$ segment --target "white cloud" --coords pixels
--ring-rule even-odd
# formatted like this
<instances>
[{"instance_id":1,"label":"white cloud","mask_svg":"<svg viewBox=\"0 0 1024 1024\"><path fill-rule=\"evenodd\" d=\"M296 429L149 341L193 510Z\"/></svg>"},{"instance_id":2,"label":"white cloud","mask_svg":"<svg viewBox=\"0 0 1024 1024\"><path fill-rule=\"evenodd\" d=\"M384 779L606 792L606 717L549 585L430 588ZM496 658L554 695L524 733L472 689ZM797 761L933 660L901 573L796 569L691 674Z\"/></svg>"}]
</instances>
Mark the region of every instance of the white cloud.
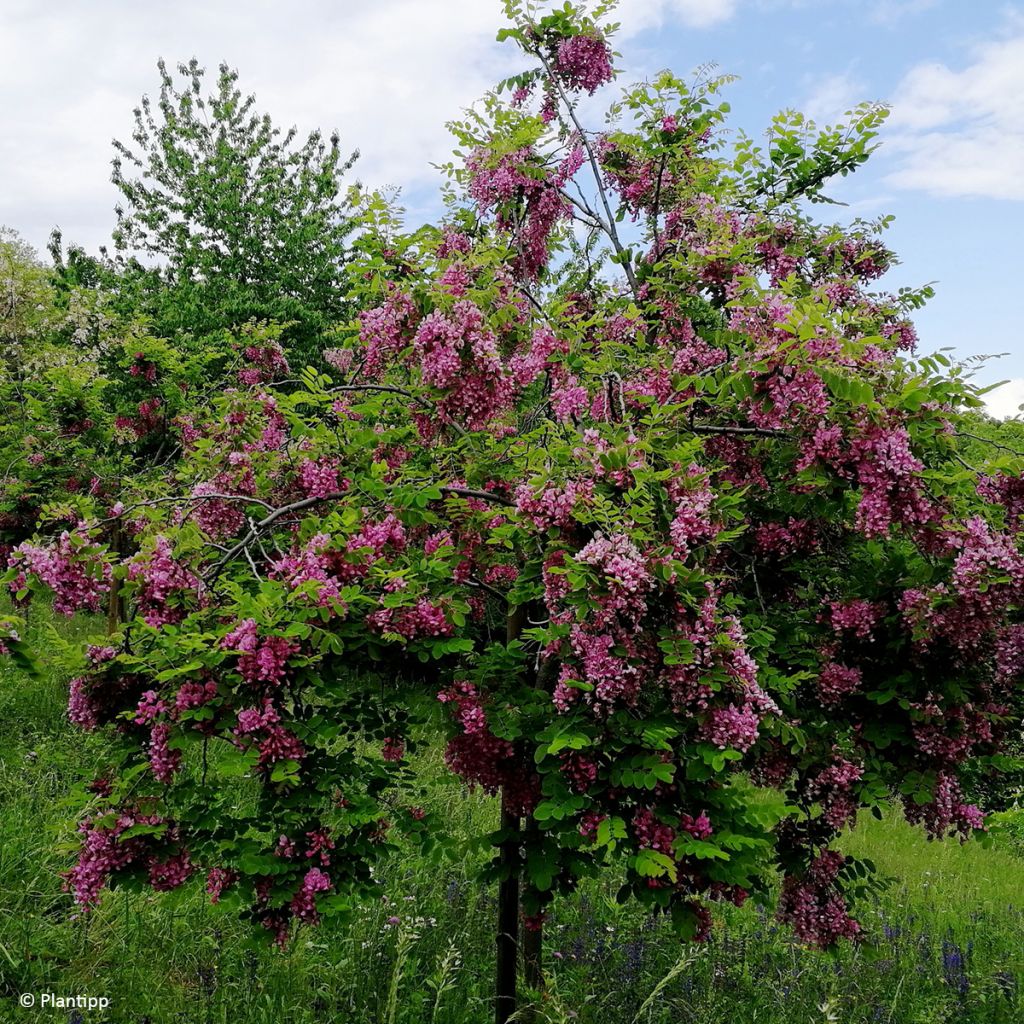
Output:
<instances>
[{"instance_id":1,"label":"white cloud","mask_svg":"<svg viewBox=\"0 0 1024 1024\"><path fill-rule=\"evenodd\" d=\"M922 13L936 7L941 0L877 0L870 9L869 17L873 22L890 26L900 22L906 17Z\"/></svg>"},{"instance_id":2,"label":"white cloud","mask_svg":"<svg viewBox=\"0 0 1024 1024\"><path fill-rule=\"evenodd\" d=\"M0 223L10 223L40 247L53 224L60 224L67 238L93 247L109 238L116 192L110 183L111 138L130 138L133 108L145 92L157 92L156 58L163 56L171 65L195 56L214 73L221 59L240 70L240 87L256 93L258 109L269 111L278 125L339 130L343 146L362 149L354 173L369 184L399 183L411 188L438 180L430 162L446 160L452 145L444 125L512 68L513 50L493 40L502 21L500 0L377 0L373 4L337 5L321 0L295 0L287 6L268 0L252 0L245 6L196 0L182 0L172 5L141 1L129 10L118 0L99 0L87 5L71 0L56 0L44 6L24 0L0 1L0 103L6 120L0 140Z\"/></svg>"},{"instance_id":3,"label":"white cloud","mask_svg":"<svg viewBox=\"0 0 1024 1024\"><path fill-rule=\"evenodd\" d=\"M867 86L850 72L841 72L828 75L816 83L801 108L808 116L820 123L831 123L841 119L844 113L855 106L867 97Z\"/></svg>"},{"instance_id":4,"label":"white cloud","mask_svg":"<svg viewBox=\"0 0 1024 1024\"><path fill-rule=\"evenodd\" d=\"M1002 386L988 393L984 398L987 412L994 417L1001 419L1022 415L1018 407L1024 403L1024 378L1015 378L1008 381Z\"/></svg>"},{"instance_id":5,"label":"white cloud","mask_svg":"<svg viewBox=\"0 0 1024 1024\"><path fill-rule=\"evenodd\" d=\"M195 56L213 73L222 59L240 71L240 87L256 94L258 108L270 113L278 125L340 130L343 145L362 150L354 175L371 185L400 184L407 190L426 192L439 178L430 163L447 161L452 144L444 125L518 65L513 46L496 44L494 37L503 20L500 0L378 0L364 4L339 4L324 0L252 0L244 6L222 0L178 0L173 5L144 0L127 7L122 0L53 0L45 5L29 0L0 0L0 106L4 111L4 130L0 138L0 222L13 225L40 248L53 225L60 223L66 238L93 248L109 238L117 194L110 182L111 138L129 139L133 108L144 93L157 91L156 58L163 56L170 66ZM623 0L618 13L625 37L656 27L708 27L732 17L742 0Z\"/></svg>"},{"instance_id":6,"label":"white cloud","mask_svg":"<svg viewBox=\"0 0 1024 1024\"><path fill-rule=\"evenodd\" d=\"M647 29L661 27L667 24L680 23L691 28L707 28L727 20L736 14L740 0L621 0L615 12L616 20L621 19L625 35L632 35Z\"/></svg>"},{"instance_id":7,"label":"white cloud","mask_svg":"<svg viewBox=\"0 0 1024 1024\"><path fill-rule=\"evenodd\" d=\"M896 133L888 147L901 155L901 165L888 179L894 186L922 190L938 196L1024 200L1024 49L1024 24L1010 22L1012 34L972 47L973 63L958 71L940 63L920 64L903 78L895 93L890 129Z\"/></svg>"}]
</instances>

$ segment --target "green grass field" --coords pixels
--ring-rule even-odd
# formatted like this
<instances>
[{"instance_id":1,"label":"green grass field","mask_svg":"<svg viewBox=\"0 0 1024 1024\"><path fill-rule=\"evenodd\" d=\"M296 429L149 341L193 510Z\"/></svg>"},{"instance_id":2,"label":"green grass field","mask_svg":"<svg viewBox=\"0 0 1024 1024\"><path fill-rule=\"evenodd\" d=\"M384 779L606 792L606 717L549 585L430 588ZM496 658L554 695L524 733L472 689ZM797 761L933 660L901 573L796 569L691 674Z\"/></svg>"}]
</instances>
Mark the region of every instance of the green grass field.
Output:
<instances>
[{"instance_id":1,"label":"green grass field","mask_svg":"<svg viewBox=\"0 0 1024 1024\"><path fill-rule=\"evenodd\" d=\"M380 884L380 898L351 923L304 930L285 953L251 944L242 925L209 905L198 881L167 897L113 891L87 920L75 920L59 874L69 866L74 833L69 793L104 764L104 739L72 730L65 717L66 680L31 680L7 666L0 673L0 1020L169 1024L363 1024L485 1024L490 1018L494 894L473 881L473 863L402 861ZM615 879L588 887L559 905L547 935L548 992L536 1019L617 1024L880 1022L991 1024L1024 1021L1024 1001L1018 991L1024 976L1024 862L998 845L930 843L896 817L881 822L867 817L844 841L847 850L870 858L894 881L877 903L857 908L868 940L830 955L804 949L774 922L771 910L754 906L722 911L711 942L699 948L682 948L664 923L614 905ZM435 756L423 758L422 773L433 780L433 800L455 832L468 832L496 816L494 801L464 793ZM18 1008L18 994L48 992L109 997L106 1013Z\"/></svg>"}]
</instances>

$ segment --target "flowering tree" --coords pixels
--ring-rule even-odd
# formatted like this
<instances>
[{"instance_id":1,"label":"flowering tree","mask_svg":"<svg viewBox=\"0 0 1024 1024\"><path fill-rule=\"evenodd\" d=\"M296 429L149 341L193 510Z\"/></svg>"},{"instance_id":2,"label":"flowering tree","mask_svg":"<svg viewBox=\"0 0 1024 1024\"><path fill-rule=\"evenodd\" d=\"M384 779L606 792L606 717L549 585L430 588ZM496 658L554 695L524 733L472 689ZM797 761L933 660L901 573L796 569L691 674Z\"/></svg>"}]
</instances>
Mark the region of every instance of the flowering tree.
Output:
<instances>
[{"instance_id":1,"label":"flowering tree","mask_svg":"<svg viewBox=\"0 0 1024 1024\"><path fill-rule=\"evenodd\" d=\"M602 133L585 129L576 102L613 78L605 8L542 13L510 0L508 30L529 65L454 129L463 153L447 225L403 234L384 200L369 199L351 281L363 313L326 357L331 376L308 370L289 384L273 346L250 346L248 371L183 432L187 453L165 480L113 508L82 498L79 522L50 543L24 543L11 555L8 582L20 601L40 582L54 591L57 609L94 608L117 581L127 602L127 624L82 651L68 712L83 729L114 725L124 757L117 773L99 780L69 884L83 909L93 906L106 882L134 878L168 890L204 869L212 900L230 901L283 943L293 923L345 911L370 890L373 866L398 830L429 846L438 829L419 805L405 755L417 738L408 709L435 695L449 723L446 762L467 784L501 796L491 875L499 884L497 1020L514 1012L520 925L528 982L539 985L542 921L553 898L608 865L625 872L621 895L670 915L682 938L706 937L714 902L764 898L781 870L779 913L802 940L823 946L861 934L850 901L871 884L870 865L842 856L830 843L864 806L877 810L896 796L931 836L970 835L984 820L963 789L960 769L997 770L1002 728L1018 707L1024 562L1018 547L1024 489L1018 458L1000 452L982 468L966 462L961 427L978 393L943 356L919 357L909 315L927 294L871 290L894 259L878 237L883 224L819 225L807 212L830 180L866 160L883 111L859 107L844 126L820 131L794 114L776 118L765 144L723 142L719 79L688 84L668 73L625 92ZM103 541L114 523L134 539L130 555L115 558Z\"/></svg>"}]
</instances>

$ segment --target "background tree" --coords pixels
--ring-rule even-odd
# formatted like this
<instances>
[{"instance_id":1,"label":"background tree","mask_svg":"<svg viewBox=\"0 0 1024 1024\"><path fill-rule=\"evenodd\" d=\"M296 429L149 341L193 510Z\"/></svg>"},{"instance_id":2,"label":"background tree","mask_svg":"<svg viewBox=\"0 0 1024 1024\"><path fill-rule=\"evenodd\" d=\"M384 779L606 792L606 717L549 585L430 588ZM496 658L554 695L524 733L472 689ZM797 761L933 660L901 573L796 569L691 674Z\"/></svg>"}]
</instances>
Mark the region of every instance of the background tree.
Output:
<instances>
[{"instance_id":1,"label":"background tree","mask_svg":"<svg viewBox=\"0 0 1024 1024\"><path fill-rule=\"evenodd\" d=\"M295 127L283 133L237 86L238 73L221 64L213 92L204 95L204 70L194 60L179 66L180 86L162 60L158 64L161 82L157 103L145 96L136 111L131 143L116 141L113 180L123 196L113 242L129 268L153 287L150 303L156 332L171 338L183 333L197 337L255 319L290 323L284 343L308 359L316 356L316 340L344 311L346 239L352 228L352 212L341 181L358 154L343 157L336 133L327 140L316 130L300 141ZM147 271L135 256L156 258L158 269Z\"/></svg>"},{"instance_id":2,"label":"background tree","mask_svg":"<svg viewBox=\"0 0 1024 1024\"><path fill-rule=\"evenodd\" d=\"M11 228L0 226L0 357L9 372L16 372L25 352L26 345L40 339L49 325L53 310L53 295L48 268L41 262L35 250Z\"/></svg>"}]
</instances>

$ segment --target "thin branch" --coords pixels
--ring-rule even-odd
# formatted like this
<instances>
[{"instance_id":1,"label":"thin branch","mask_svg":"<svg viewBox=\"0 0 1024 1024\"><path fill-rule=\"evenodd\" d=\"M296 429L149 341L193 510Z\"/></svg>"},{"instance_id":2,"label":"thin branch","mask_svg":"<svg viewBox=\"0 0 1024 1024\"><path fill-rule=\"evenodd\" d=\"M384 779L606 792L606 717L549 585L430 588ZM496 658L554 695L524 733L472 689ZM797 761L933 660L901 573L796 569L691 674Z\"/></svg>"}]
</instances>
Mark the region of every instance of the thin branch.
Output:
<instances>
[{"instance_id":1,"label":"thin branch","mask_svg":"<svg viewBox=\"0 0 1024 1024\"><path fill-rule=\"evenodd\" d=\"M323 502L338 500L346 496L346 492L336 491L324 495L305 498L273 510L268 516L256 523L252 523L246 535L225 553L214 566L212 574L215 578L224 567L236 556L248 547L251 542L264 530L273 524L283 516L308 508Z\"/></svg>"},{"instance_id":2,"label":"thin branch","mask_svg":"<svg viewBox=\"0 0 1024 1024\"><path fill-rule=\"evenodd\" d=\"M556 90L577 131L588 157L600 198L606 214L606 220L603 225L613 246L620 259L634 297L640 303L639 290L633 268L616 230L614 217L605 187L601 177L596 155L572 104L554 73L546 57L538 46L534 52L543 65L550 81Z\"/></svg>"},{"instance_id":3,"label":"thin branch","mask_svg":"<svg viewBox=\"0 0 1024 1024\"><path fill-rule=\"evenodd\" d=\"M190 502L198 502L214 500L235 501L246 503L256 504L270 511L274 506L263 500L251 496L220 493L209 493L200 495L190 495L168 496L141 501L124 508L119 516L112 516L98 521L98 526L123 519L125 515L139 508L146 507L152 507L160 504L171 503L186 504Z\"/></svg>"},{"instance_id":4,"label":"thin branch","mask_svg":"<svg viewBox=\"0 0 1024 1024\"><path fill-rule=\"evenodd\" d=\"M514 508L515 502L492 492L467 488L456 486L440 485L440 490L463 497L476 498Z\"/></svg>"},{"instance_id":5,"label":"thin branch","mask_svg":"<svg viewBox=\"0 0 1024 1024\"><path fill-rule=\"evenodd\" d=\"M560 193L582 212L585 216L576 218L591 228L608 232L607 226L601 217L587 204L574 196L566 190L562 189Z\"/></svg>"},{"instance_id":6,"label":"thin branch","mask_svg":"<svg viewBox=\"0 0 1024 1024\"><path fill-rule=\"evenodd\" d=\"M263 519L257 522L250 521L250 529L237 543L227 550L215 564L210 574L212 578L216 577L231 560L241 553L268 528L285 516L311 507L318 504L334 501L350 496L348 491L333 491L324 495L305 498L275 509ZM435 485L443 492L469 498L475 498L508 506L514 506L514 502L492 492L450 485Z\"/></svg>"},{"instance_id":7,"label":"thin branch","mask_svg":"<svg viewBox=\"0 0 1024 1024\"><path fill-rule=\"evenodd\" d=\"M479 580L473 579L469 579L467 582L469 586L487 591L498 599L504 604L508 603L508 596L491 585Z\"/></svg>"},{"instance_id":8,"label":"thin branch","mask_svg":"<svg viewBox=\"0 0 1024 1024\"><path fill-rule=\"evenodd\" d=\"M339 385L329 389L328 393L343 392L366 392L370 391L396 394L418 403L428 410L444 424L450 426L462 437L467 437L467 432L463 427L450 419L442 420L439 415L436 405L424 397L402 388L389 385L368 384Z\"/></svg>"},{"instance_id":9,"label":"thin branch","mask_svg":"<svg viewBox=\"0 0 1024 1024\"><path fill-rule=\"evenodd\" d=\"M957 430L955 436L968 438L977 441L988 444L999 449L1010 453L1017 456L1024 456L1024 452L1019 451L992 439L964 431Z\"/></svg>"},{"instance_id":10,"label":"thin branch","mask_svg":"<svg viewBox=\"0 0 1024 1024\"><path fill-rule=\"evenodd\" d=\"M783 438L792 437L788 432L776 429L740 426L719 426L707 424L691 424L687 427L694 433L702 435L726 435Z\"/></svg>"},{"instance_id":11,"label":"thin branch","mask_svg":"<svg viewBox=\"0 0 1024 1024\"><path fill-rule=\"evenodd\" d=\"M653 205L652 218L652 229L654 244L653 250L655 259L660 258L660 234L658 224L660 213L660 206L661 192L667 154L663 152L660 160Z\"/></svg>"}]
</instances>

